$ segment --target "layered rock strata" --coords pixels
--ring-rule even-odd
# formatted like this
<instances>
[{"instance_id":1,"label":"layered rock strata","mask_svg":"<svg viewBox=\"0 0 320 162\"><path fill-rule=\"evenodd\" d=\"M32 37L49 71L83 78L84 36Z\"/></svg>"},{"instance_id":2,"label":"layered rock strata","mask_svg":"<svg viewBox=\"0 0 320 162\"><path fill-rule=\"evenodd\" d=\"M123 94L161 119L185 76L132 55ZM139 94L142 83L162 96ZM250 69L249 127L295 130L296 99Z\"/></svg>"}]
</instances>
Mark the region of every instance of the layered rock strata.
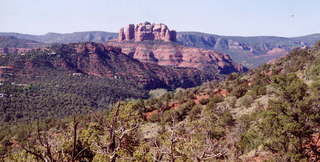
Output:
<instances>
[{"instance_id":1,"label":"layered rock strata","mask_svg":"<svg viewBox=\"0 0 320 162\"><path fill-rule=\"evenodd\" d=\"M139 42L147 40L157 40L169 42L175 42L176 40L176 31L172 30L168 30L170 29L164 24L152 24L148 22L144 22L146 23L141 23L136 25L132 24L130 24L125 27L120 29L120 31L118 35L118 40L121 41L135 41Z\"/></svg>"}]
</instances>

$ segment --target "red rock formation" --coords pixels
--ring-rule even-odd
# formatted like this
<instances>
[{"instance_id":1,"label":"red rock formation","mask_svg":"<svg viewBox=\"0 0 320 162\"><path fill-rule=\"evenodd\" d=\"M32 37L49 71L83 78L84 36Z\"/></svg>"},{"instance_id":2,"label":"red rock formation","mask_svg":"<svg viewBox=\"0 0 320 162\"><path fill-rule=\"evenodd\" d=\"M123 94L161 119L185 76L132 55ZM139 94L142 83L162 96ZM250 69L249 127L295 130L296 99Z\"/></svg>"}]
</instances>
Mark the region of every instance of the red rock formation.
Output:
<instances>
[{"instance_id":1,"label":"red rock formation","mask_svg":"<svg viewBox=\"0 0 320 162\"><path fill-rule=\"evenodd\" d=\"M214 95L219 95L223 97L227 97L229 94L229 92L225 89L216 89L213 91Z\"/></svg>"},{"instance_id":2,"label":"red rock formation","mask_svg":"<svg viewBox=\"0 0 320 162\"><path fill-rule=\"evenodd\" d=\"M289 54L290 53L286 50L281 48L273 48L273 49L268 51L266 54L267 55L274 55L285 56Z\"/></svg>"},{"instance_id":3,"label":"red rock formation","mask_svg":"<svg viewBox=\"0 0 320 162\"><path fill-rule=\"evenodd\" d=\"M110 41L105 44L122 48L122 52L142 62L151 63L163 66L188 67L196 68L201 70L205 69L216 70L221 73L242 72L246 71L247 69L241 65L233 62L229 55L224 54L216 52L215 51L196 48L182 46L175 43L147 42L122 42Z\"/></svg>"},{"instance_id":4,"label":"red rock formation","mask_svg":"<svg viewBox=\"0 0 320 162\"><path fill-rule=\"evenodd\" d=\"M21 60L12 60L7 63L7 65L13 65L13 67L20 67L13 69L18 76L24 76L33 77L37 76L50 75L47 70L49 69L53 70L58 69L71 73L69 74L80 73L103 78L117 79L129 81L146 89L163 88L173 89L179 87L187 88L199 85L204 82L221 78L220 75L213 73L206 73L194 68L186 68L166 67L148 63L144 63L130 57L125 54L121 53L121 48L102 45L104 44L92 43L74 43L72 44L62 44L44 49L34 49L34 53L40 52L49 54L48 59L37 59L36 57L34 61L32 57L26 57Z\"/></svg>"},{"instance_id":5,"label":"red rock formation","mask_svg":"<svg viewBox=\"0 0 320 162\"><path fill-rule=\"evenodd\" d=\"M121 41L129 41L131 40L141 42L139 41L149 40L153 40L172 41L176 41L176 32L174 31L170 31L168 27L166 25L162 24L151 24L148 22L144 22L146 23L141 23L136 25L130 24L127 26L123 28L121 28L118 36L118 40Z\"/></svg>"}]
</instances>

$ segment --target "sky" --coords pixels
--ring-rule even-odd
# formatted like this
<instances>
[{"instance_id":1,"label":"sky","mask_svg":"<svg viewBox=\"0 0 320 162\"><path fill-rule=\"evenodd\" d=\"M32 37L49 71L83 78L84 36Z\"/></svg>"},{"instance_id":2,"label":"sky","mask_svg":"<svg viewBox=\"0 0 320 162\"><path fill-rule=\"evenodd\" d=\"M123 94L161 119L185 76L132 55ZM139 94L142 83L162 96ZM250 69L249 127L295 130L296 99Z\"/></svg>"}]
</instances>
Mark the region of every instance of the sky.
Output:
<instances>
[{"instance_id":1,"label":"sky","mask_svg":"<svg viewBox=\"0 0 320 162\"><path fill-rule=\"evenodd\" d=\"M64 33L87 31L101 31L118 32L120 28L128 24L136 24L147 21L154 23L164 23L171 29L179 31L195 31L222 35L245 36L281 36L290 37L306 35L316 33L320 33L320 0L0 0L0 32L16 32L30 34L44 34L49 32Z\"/></svg>"}]
</instances>

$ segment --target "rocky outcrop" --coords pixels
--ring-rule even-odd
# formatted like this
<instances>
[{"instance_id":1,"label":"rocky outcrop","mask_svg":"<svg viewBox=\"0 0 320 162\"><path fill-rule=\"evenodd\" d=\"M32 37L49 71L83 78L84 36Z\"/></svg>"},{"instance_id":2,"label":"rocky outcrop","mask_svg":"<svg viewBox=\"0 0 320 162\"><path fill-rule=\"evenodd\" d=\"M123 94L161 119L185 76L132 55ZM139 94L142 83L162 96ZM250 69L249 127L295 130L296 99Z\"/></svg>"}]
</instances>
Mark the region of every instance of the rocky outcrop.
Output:
<instances>
[{"instance_id":1,"label":"rocky outcrop","mask_svg":"<svg viewBox=\"0 0 320 162\"><path fill-rule=\"evenodd\" d=\"M162 24L152 24L148 22L144 22L146 23L141 23L136 25L130 24L125 27L120 29L120 31L118 35L118 40L121 41L136 41L138 42L148 40L158 40L170 42L170 41L175 42L176 40L176 32L172 30L171 32L169 29L166 25Z\"/></svg>"},{"instance_id":2,"label":"rocky outcrop","mask_svg":"<svg viewBox=\"0 0 320 162\"><path fill-rule=\"evenodd\" d=\"M204 70L215 71L219 73L226 74L234 72L244 72L248 70L240 64L237 64L233 62L229 55L228 55L210 50L182 46L175 43L157 42L124 42L110 41L105 44L122 48L122 52L142 62L155 64L163 66L185 67L190 68L196 68L200 70Z\"/></svg>"},{"instance_id":3,"label":"rocky outcrop","mask_svg":"<svg viewBox=\"0 0 320 162\"><path fill-rule=\"evenodd\" d=\"M128 55L133 58L145 63L149 63L156 64L162 66L166 66L194 68L201 70L226 74L233 72L243 72L247 70L246 68L239 64L234 63L230 57L225 54L219 53L215 51L183 46L176 43L176 39L177 35L175 31L170 31L166 25L162 24L152 24L147 22L136 25L130 24L125 27L120 29L118 36L118 41L112 40L109 41L105 44L121 48L123 53ZM238 48L239 44L240 43L234 42L234 48Z\"/></svg>"}]
</instances>

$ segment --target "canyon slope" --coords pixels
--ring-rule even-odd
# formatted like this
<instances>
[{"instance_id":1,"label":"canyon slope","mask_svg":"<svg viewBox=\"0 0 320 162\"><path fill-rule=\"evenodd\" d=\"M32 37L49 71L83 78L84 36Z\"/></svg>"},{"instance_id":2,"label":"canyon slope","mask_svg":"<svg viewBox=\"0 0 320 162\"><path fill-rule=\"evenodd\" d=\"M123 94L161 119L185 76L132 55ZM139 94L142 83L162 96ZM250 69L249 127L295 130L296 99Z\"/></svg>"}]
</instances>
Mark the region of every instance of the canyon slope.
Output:
<instances>
[{"instance_id":1,"label":"canyon slope","mask_svg":"<svg viewBox=\"0 0 320 162\"><path fill-rule=\"evenodd\" d=\"M217 71L213 72L204 71L194 68L163 66L142 62L127 55L122 53L120 48L109 46L97 43L90 42L86 43L58 44L48 47L32 49L20 54L0 55L0 108L1 112L5 112L1 117L0 122L5 122L20 121L40 118L55 117L59 118L65 116L81 113L86 113L107 108L111 104L118 101L128 99L147 98L149 90L160 88L171 90L178 88L185 88L194 87L211 80L220 80L225 77Z\"/></svg>"},{"instance_id":2,"label":"canyon slope","mask_svg":"<svg viewBox=\"0 0 320 162\"><path fill-rule=\"evenodd\" d=\"M155 65L147 63L143 63L122 53L120 48L105 45L91 42L89 43L57 44L51 47L32 49L21 55L18 54L14 56L14 59L7 59L5 56L2 60L1 65L14 67L15 74L21 78L32 78L36 76L49 75L48 70L58 71L56 70L65 71L71 73L76 73L103 78L126 80L135 83L145 89L151 89L160 88L173 89L179 87L187 88L199 85L203 82L221 77L219 73L207 73L194 68L172 67Z\"/></svg>"}]
</instances>

